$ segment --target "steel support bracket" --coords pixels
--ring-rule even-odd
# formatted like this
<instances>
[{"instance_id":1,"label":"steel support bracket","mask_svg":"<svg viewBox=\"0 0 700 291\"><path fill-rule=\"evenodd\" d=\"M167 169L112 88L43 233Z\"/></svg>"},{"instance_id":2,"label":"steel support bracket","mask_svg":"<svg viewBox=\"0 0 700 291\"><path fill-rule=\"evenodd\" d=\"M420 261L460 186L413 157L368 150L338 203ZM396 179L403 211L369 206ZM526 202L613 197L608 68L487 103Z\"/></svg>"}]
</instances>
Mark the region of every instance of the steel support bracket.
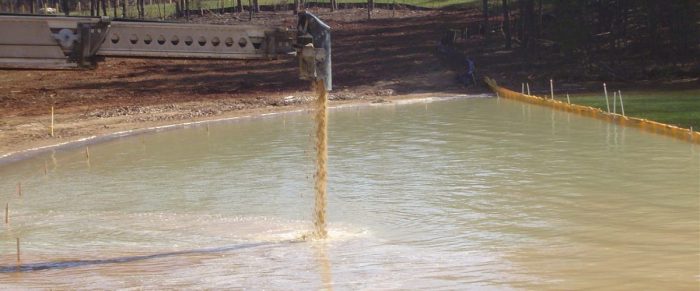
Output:
<instances>
[{"instance_id":1,"label":"steel support bracket","mask_svg":"<svg viewBox=\"0 0 700 291\"><path fill-rule=\"evenodd\" d=\"M330 27L314 15L305 11L299 13L298 17L297 38L297 46L300 68L300 78L306 80L323 80L327 91L332 90L331 34Z\"/></svg>"},{"instance_id":2,"label":"steel support bracket","mask_svg":"<svg viewBox=\"0 0 700 291\"><path fill-rule=\"evenodd\" d=\"M77 33L78 35L76 43L74 43L69 59L74 62L80 67L85 68L92 68L96 67L98 61L102 61L104 57L96 55L107 35L110 23L108 19L103 19L96 23L89 23L79 22L77 25Z\"/></svg>"}]
</instances>

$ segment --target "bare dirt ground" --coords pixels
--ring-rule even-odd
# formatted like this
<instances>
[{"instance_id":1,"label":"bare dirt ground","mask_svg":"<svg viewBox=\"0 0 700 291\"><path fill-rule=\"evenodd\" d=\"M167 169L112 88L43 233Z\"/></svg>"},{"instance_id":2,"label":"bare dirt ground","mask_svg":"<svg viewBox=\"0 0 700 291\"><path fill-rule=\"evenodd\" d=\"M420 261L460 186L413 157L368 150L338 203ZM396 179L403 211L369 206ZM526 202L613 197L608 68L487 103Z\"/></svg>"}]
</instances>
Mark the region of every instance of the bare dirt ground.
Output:
<instances>
[{"instance_id":1,"label":"bare dirt ground","mask_svg":"<svg viewBox=\"0 0 700 291\"><path fill-rule=\"evenodd\" d=\"M19 150L73 140L89 136L160 125L295 109L306 106L312 98L308 82L299 80L297 62L294 58L265 61L174 60L108 58L94 70L50 71L0 70L0 155ZM447 12L443 11L375 10L372 20L366 20L366 9L349 9L331 13L324 9L316 9L315 13L332 27L334 90L331 94L331 102L387 102L399 98L409 98L416 94L443 95L486 92L485 88L465 88L455 82L455 73L449 70L450 64L436 54L436 46L441 35L450 28L463 26L470 17L476 17L476 12L465 11ZM290 12L262 12L254 17L253 24L295 26L296 17ZM194 22L220 23L224 24L249 23L247 15L226 14L195 18ZM50 106L55 108L55 136L50 136Z\"/></svg>"}]
</instances>

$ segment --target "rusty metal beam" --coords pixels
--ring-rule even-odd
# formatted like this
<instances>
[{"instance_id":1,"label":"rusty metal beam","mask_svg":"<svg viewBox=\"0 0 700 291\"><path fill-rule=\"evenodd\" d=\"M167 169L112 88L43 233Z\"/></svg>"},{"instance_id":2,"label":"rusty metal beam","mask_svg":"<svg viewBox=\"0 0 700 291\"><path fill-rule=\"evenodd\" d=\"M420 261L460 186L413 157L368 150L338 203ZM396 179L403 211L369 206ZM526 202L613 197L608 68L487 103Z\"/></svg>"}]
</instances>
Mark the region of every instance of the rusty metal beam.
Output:
<instances>
[{"instance_id":1,"label":"rusty metal beam","mask_svg":"<svg viewBox=\"0 0 700 291\"><path fill-rule=\"evenodd\" d=\"M52 17L0 16L0 63L0 67L20 67L24 63L27 68L34 68L38 64L43 64L38 68L45 68L50 64L59 64L57 68L72 67L56 60L63 59L65 63L76 63L75 67L91 67L97 58L103 56L174 58L243 59L270 59L293 51L292 45L294 33L281 28L246 25L227 26L218 25L146 22L111 21L107 19L79 17Z\"/></svg>"},{"instance_id":2,"label":"rusty metal beam","mask_svg":"<svg viewBox=\"0 0 700 291\"><path fill-rule=\"evenodd\" d=\"M332 90L330 27L311 13L303 12L299 14L299 20L296 32L282 28L247 25L219 25L149 22L112 21L108 18L0 15L0 68L59 69L80 67L85 68L94 67L104 56L117 57L196 58L219 59L272 59L284 54L300 52L300 74L303 79L324 80L326 89Z\"/></svg>"},{"instance_id":3,"label":"rusty metal beam","mask_svg":"<svg viewBox=\"0 0 700 291\"><path fill-rule=\"evenodd\" d=\"M246 25L229 26L215 25L166 23L111 22L107 37L97 54L104 56L131 56L228 59L252 59L275 58L279 52L292 52L291 39L292 35L281 29Z\"/></svg>"}]
</instances>

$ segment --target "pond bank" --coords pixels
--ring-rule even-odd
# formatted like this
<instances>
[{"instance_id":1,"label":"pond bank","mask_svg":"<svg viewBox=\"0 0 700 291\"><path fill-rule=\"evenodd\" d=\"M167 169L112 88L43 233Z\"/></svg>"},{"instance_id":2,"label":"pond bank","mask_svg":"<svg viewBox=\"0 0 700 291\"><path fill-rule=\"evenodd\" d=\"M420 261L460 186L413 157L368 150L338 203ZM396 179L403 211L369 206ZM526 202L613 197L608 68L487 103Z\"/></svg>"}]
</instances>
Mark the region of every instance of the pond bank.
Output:
<instances>
[{"instance_id":1,"label":"pond bank","mask_svg":"<svg viewBox=\"0 0 700 291\"><path fill-rule=\"evenodd\" d=\"M244 118L253 118L285 113L311 111L312 98L301 92L301 96L284 96L274 105L260 104L239 109L234 107L227 110L221 106L220 102L203 102L143 107L130 109L118 108L88 117L80 113L64 113L56 115L55 136L50 137L50 115L10 118L3 119L3 122L17 124L11 128L4 126L0 132L0 163L21 159L46 150L69 145L77 146L94 143L124 136L149 132ZM360 96L340 93L332 93L331 108L354 106L371 106L385 104L404 104L414 102L425 102L456 97L455 93L427 93L391 96ZM198 115L199 112L218 112L218 114ZM485 97L489 95L457 95L458 97L477 96Z\"/></svg>"}]
</instances>

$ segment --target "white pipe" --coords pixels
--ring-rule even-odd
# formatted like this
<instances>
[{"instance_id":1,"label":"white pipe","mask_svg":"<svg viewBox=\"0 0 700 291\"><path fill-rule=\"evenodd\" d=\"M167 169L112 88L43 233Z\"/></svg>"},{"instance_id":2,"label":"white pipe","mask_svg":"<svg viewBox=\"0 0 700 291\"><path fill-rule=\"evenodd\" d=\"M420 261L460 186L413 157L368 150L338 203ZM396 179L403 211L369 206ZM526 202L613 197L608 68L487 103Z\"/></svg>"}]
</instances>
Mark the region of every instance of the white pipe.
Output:
<instances>
[{"instance_id":1,"label":"white pipe","mask_svg":"<svg viewBox=\"0 0 700 291\"><path fill-rule=\"evenodd\" d=\"M620 90L618 90L618 95L620 100L621 110L622 115L625 116L625 114L623 102L622 95Z\"/></svg>"},{"instance_id":2,"label":"white pipe","mask_svg":"<svg viewBox=\"0 0 700 291\"><path fill-rule=\"evenodd\" d=\"M566 95L567 99L567 103L570 104L571 104L568 92Z\"/></svg>"},{"instance_id":3,"label":"white pipe","mask_svg":"<svg viewBox=\"0 0 700 291\"><path fill-rule=\"evenodd\" d=\"M525 92L525 83L521 83L521 94L524 94Z\"/></svg>"},{"instance_id":4,"label":"white pipe","mask_svg":"<svg viewBox=\"0 0 700 291\"><path fill-rule=\"evenodd\" d=\"M553 88L553 81L554 80L550 79L550 93L552 101L554 99Z\"/></svg>"},{"instance_id":5,"label":"white pipe","mask_svg":"<svg viewBox=\"0 0 700 291\"><path fill-rule=\"evenodd\" d=\"M526 83L527 93L528 96L531 96L530 91L529 83Z\"/></svg>"},{"instance_id":6,"label":"white pipe","mask_svg":"<svg viewBox=\"0 0 700 291\"><path fill-rule=\"evenodd\" d=\"M610 109L608 96L607 87L605 83L603 84L604 86L604 90L606 101L607 112L610 113Z\"/></svg>"},{"instance_id":7,"label":"white pipe","mask_svg":"<svg viewBox=\"0 0 700 291\"><path fill-rule=\"evenodd\" d=\"M617 97L617 92L614 92L613 101L613 113L616 113Z\"/></svg>"}]
</instances>

